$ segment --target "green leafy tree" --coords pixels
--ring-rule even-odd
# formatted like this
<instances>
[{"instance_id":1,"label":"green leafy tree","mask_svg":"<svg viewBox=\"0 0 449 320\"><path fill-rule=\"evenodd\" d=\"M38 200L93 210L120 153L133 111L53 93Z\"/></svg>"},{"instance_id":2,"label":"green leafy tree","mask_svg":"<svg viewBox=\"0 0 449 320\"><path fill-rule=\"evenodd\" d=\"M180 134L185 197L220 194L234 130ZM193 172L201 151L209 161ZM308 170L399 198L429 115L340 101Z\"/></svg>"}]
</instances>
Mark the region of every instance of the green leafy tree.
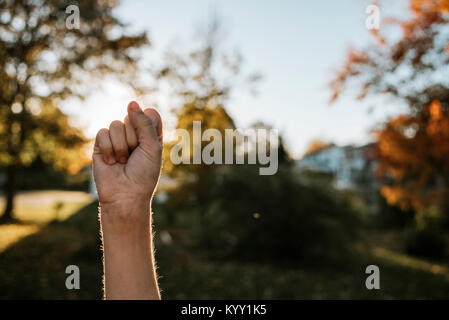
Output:
<instances>
[{"instance_id":1,"label":"green leafy tree","mask_svg":"<svg viewBox=\"0 0 449 320\"><path fill-rule=\"evenodd\" d=\"M117 80L131 85L139 93L142 88L137 83L139 58L137 49L150 43L145 33L129 34L125 25L113 15L113 9L118 5L118 1L85 0L74 3L70 1L30 0L0 0L0 167L5 168L7 180L5 187L6 199L6 207L2 219L9 220L13 217L13 202L17 187L18 172L21 167L30 164L37 155L58 168L74 171L85 163L86 155L79 149L85 146L86 139L80 131L71 126L68 117L58 108L61 101L70 97L84 98L100 84L99 79L106 75L115 75Z\"/></svg>"},{"instance_id":2,"label":"green leafy tree","mask_svg":"<svg viewBox=\"0 0 449 320\"><path fill-rule=\"evenodd\" d=\"M235 52L230 54L221 47L221 29L218 20L214 20L199 37L199 45L186 54L180 53L173 50L168 51L165 58L164 65L155 72L158 83L162 88L167 83L171 89L170 96L176 98L178 106L173 109L177 117L176 129L186 129L192 138L193 126L193 121L201 121L201 131L211 128L219 130L224 138L225 129L235 129L235 123L227 111L225 105L236 87L241 86L249 88L261 77L257 74L242 75L241 69L242 57ZM173 165L170 160L170 153L173 147L179 141L170 141L165 144L164 151L164 170L176 183L176 187L171 192L171 199L168 206L175 206L182 203L185 209L189 205L200 213L200 221L204 221L205 208L210 198L209 187L216 176L216 172L221 166L217 165L193 164L193 144L190 153L190 164ZM209 142L202 142L202 148ZM226 146L223 140L222 147Z\"/></svg>"}]
</instances>

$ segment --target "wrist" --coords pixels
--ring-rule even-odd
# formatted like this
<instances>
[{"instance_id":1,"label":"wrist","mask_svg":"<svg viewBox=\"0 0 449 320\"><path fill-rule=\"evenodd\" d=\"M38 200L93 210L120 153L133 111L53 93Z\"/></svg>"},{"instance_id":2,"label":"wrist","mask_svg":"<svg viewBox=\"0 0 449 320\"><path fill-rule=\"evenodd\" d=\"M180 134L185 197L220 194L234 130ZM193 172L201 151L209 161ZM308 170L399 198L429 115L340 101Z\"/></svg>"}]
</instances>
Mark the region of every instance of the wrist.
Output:
<instances>
[{"instance_id":1,"label":"wrist","mask_svg":"<svg viewBox=\"0 0 449 320\"><path fill-rule=\"evenodd\" d=\"M144 206L145 205L151 203L152 196L148 194L133 194L132 195L128 194L121 194L112 196L102 197L101 198L101 194L99 198L100 207L108 211L116 211L124 209L130 209Z\"/></svg>"},{"instance_id":2,"label":"wrist","mask_svg":"<svg viewBox=\"0 0 449 320\"><path fill-rule=\"evenodd\" d=\"M151 209L151 198L140 198L125 200L116 200L118 201L104 203L100 202L100 221L103 233L115 233L123 237L138 236L142 234L149 234L150 229Z\"/></svg>"}]
</instances>

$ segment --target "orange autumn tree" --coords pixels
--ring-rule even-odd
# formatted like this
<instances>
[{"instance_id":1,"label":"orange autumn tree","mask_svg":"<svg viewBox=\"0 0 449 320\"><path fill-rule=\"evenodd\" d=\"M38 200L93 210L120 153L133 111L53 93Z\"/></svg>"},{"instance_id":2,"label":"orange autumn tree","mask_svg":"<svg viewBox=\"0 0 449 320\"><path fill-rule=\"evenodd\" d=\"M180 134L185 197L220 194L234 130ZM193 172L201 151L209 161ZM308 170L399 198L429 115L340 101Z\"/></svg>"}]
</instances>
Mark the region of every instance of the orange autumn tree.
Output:
<instances>
[{"instance_id":1,"label":"orange autumn tree","mask_svg":"<svg viewBox=\"0 0 449 320\"><path fill-rule=\"evenodd\" d=\"M435 205L439 208L448 208L449 188L449 110L443 110L440 101L436 100L415 115L401 115L387 122L383 129L377 132L380 153L379 162L379 172L382 176L390 178L391 183L386 182L382 188L381 193L389 203L398 205L404 209L414 208L420 211Z\"/></svg>"},{"instance_id":2,"label":"orange autumn tree","mask_svg":"<svg viewBox=\"0 0 449 320\"><path fill-rule=\"evenodd\" d=\"M374 44L362 50L350 49L343 65L336 73L330 84L333 93L331 101L337 100L347 87L358 86L358 99L362 100L370 96L383 95L408 106L408 112L388 121L381 130L376 132L379 144L379 172L383 182L381 193L390 204L397 205L404 209L411 208L418 210L426 210L435 205L442 212L449 215L449 165L449 84L447 76L449 68L449 0L409 0L410 17L405 20L390 17L383 20L380 30L373 30ZM396 38L391 30L400 28L401 33Z\"/></svg>"}]
</instances>

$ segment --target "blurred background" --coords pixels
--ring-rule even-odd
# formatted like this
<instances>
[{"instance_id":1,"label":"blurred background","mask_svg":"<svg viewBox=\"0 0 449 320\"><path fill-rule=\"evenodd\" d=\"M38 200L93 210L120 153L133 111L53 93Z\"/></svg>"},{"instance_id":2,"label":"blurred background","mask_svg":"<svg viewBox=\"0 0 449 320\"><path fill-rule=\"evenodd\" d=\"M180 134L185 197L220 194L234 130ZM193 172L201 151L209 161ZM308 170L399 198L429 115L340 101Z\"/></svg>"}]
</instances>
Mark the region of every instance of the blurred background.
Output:
<instances>
[{"instance_id":1,"label":"blurred background","mask_svg":"<svg viewBox=\"0 0 449 320\"><path fill-rule=\"evenodd\" d=\"M162 178L153 204L157 263L163 299L449 299L449 0L347 1L229 1L211 0L187 1L41 0L0 0L0 255L0 299L102 299L102 257L99 234L98 204L92 179L90 154L95 133L115 119L123 120L129 100L159 109L164 120L164 164ZM191 131L194 120L202 121L202 129L271 128L279 130L279 170L274 176L259 176L259 165L172 165L169 154L176 142L173 130L179 128ZM65 289L66 266L77 265L80 269L81 289ZM379 266L381 290L368 290L365 285L367 265Z\"/></svg>"}]
</instances>

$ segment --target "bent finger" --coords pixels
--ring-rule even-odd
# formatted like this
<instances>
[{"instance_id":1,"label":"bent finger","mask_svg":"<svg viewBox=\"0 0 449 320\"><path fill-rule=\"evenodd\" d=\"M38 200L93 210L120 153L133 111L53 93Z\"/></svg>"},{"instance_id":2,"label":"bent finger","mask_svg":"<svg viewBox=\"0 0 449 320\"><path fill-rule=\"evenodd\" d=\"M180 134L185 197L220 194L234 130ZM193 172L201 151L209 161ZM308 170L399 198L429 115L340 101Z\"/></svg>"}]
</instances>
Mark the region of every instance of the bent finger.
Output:
<instances>
[{"instance_id":1,"label":"bent finger","mask_svg":"<svg viewBox=\"0 0 449 320\"><path fill-rule=\"evenodd\" d=\"M101 153L103 157L103 161L106 163L113 164L115 163L115 158L113 154L113 149L109 134L109 130L105 128L103 128L98 131L95 142L95 153Z\"/></svg>"},{"instance_id":2,"label":"bent finger","mask_svg":"<svg viewBox=\"0 0 449 320\"><path fill-rule=\"evenodd\" d=\"M153 123L155 124L156 128L157 137L160 142L163 143L163 136L162 123L162 119L159 113L156 109L152 108L147 108L144 110L144 114L148 117L151 118Z\"/></svg>"},{"instance_id":3,"label":"bent finger","mask_svg":"<svg viewBox=\"0 0 449 320\"><path fill-rule=\"evenodd\" d=\"M153 122L153 119L145 115L143 111L140 107L138 103L134 101L129 103L127 110L130 122L135 130L138 138L139 143L143 141L151 142L151 140L156 140L157 138L156 127L156 123Z\"/></svg>"},{"instance_id":4,"label":"bent finger","mask_svg":"<svg viewBox=\"0 0 449 320\"><path fill-rule=\"evenodd\" d=\"M121 121L115 120L110 125L109 129L109 133L116 160L122 164L126 163L128 156L128 145L126 140L125 125Z\"/></svg>"},{"instance_id":5,"label":"bent finger","mask_svg":"<svg viewBox=\"0 0 449 320\"><path fill-rule=\"evenodd\" d=\"M130 122L129 117L128 115L127 115L124 120L125 126L125 130L127 143L130 150L132 150L136 148L138 144L138 141L137 136L135 130Z\"/></svg>"}]
</instances>

